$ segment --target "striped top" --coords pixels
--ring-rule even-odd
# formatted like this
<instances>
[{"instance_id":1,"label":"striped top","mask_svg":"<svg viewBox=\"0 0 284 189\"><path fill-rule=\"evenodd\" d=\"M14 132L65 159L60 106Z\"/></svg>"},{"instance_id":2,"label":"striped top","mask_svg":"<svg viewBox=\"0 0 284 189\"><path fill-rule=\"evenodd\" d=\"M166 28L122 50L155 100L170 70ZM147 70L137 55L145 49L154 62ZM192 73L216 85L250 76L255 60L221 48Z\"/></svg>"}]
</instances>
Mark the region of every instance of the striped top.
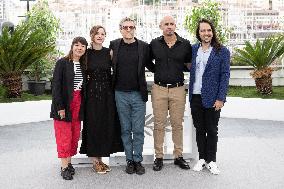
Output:
<instances>
[{"instance_id":1,"label":"striped top","mask_svg":"<svg viewBox=\"0 0 284 189\"><path fill-rule=\"evenodd\" d=\"M79 62L75 62L74 60L73 64L74 62L74 71L75 75L74 76L74 88L75 92L77 90L81 90L83 82L82 70L81 69L80 64Z\"/></svg>"}]
</instances>

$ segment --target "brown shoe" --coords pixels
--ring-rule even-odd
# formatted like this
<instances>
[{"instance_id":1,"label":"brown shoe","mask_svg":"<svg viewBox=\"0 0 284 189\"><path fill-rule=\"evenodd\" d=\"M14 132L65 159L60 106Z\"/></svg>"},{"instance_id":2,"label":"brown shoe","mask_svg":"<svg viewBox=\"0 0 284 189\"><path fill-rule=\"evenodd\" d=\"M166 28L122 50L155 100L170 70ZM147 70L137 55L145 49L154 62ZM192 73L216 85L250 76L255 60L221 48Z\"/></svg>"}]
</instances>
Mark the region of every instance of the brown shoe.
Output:
<instances>
[{"instance_id":1,"label":"brown shoe","mask_svg":"<svg viewBox=\"0 0 284 189\"><path fill-rule=\"evenodd\" d=\"M105 168L103 168L105 167L101 165L100 162L95 162L95 163L92 168L93 170L94 171L99 174L106 174L107 173Z\"/></svg>"},{"instance_id":2,"label":"brown shoe","mask_svg":"<svg viewBox=\"0 0 284 189\"><path fill-rule=\"evenodd\" d=\"M103 166L106 171L106 172L110 172L111 170L111 168L107 165L101 161L98 162Z\"/></svg>"}]
</instances>

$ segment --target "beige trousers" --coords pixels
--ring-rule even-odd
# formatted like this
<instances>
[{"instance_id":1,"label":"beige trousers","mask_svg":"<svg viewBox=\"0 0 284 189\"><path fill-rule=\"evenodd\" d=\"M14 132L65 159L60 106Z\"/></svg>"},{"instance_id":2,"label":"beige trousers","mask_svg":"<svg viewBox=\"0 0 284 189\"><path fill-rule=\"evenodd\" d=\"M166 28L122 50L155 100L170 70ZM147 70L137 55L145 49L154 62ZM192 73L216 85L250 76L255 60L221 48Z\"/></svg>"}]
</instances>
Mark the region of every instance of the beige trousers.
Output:
<instances>
[{"instance_id":1,"label":"beige trousers","mask_svg":"<svg viewBox=\"0 0 284 189\"><path fill-rule=\"evenodd\" d=\"M154 142L155 154L156 158L163 158L163 147L165 132L166 123L169 110L170 119L170 123L172 128L172 140L174 144L174 148L173 153L175 158L182 156L183 148L183 126L182 124L184 115L186 98L185 90L185 86L170 88L162 87L158 85L154 84L152 88L152 105L154 117Z\"/></svg>"}]
</instances>

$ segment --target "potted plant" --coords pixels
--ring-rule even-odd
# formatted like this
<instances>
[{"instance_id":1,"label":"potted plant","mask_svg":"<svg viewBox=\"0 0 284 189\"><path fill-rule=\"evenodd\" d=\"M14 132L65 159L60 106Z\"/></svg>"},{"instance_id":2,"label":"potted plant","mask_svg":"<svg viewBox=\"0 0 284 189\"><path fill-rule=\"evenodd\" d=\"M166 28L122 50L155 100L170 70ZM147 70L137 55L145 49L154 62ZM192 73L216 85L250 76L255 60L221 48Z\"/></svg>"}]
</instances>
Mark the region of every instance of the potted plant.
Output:
<instances>
[{"instance_id":1,"label":"potted plant","mask_svg":"<svg viewBox=\"0 0 284 189\"><path fill-rule=\"evenodd\" d=\"M28 14L26 20L22 22L16 27L14 32L11 32L5 27L0 38L0 78L2 79L3 85L7 90L7 97L10 98L17 97L21 97L22 87L22 80L21 76L25 69L27 69L30 65L34 64L38 64L47 57L47 55L55 49L57 33L59 30L59 22L52 13L49 9L48 4L46 0L39 0L33 7L33 8Z\"/></svg>"},{"instance_id":2,"label":"potted plant","mask_svg":"<svg viewBox=\"0 0 284 189\"><path fill-rule=\"evenodd\" d=\"M21 76L23 72L27 67L33 63L38 61L44 57L55 48L55 43L46 41L45 38L44 31L40 28L34 28L29 22L23 21L15 28L14 32L9 32L8 28L4 28L0 37L0 77L2 81L3 85L7 90L7 97L10 98L21 97L22 87L22 80Z\"/></svg>"},{"instance_id":3,"label":"potted plant","mask_svg":"<svg viewBox=\"0 0 284 189\"><path fill-rule=\"evenodd\" d=\"M47 81L48 78L50 77L52 68L54 67L54 64L55 62L47 57L45 57L34 63L30 65L26 71L27 71L27 75L29 79L27 82L28 84L28 88L31 93L35 95L41 95L45 92L45 88Z\"/></svg>"},{"instance_id":4,"label":"potted plant","mask_svg":"<svg viewBox=\"0 0 284 189\"><path fill-rule=\"evenodd\" d=\"M45 91L46 84L51 81L52 76L52 72L58 57L61 57L63 53L57 50L52 50L54 51L50 52L47 56L32 64L26 70L26 76L27 74L29 80L27 81L28 85L28 88L31 93L35 95L42 95Z\"/></svg>"},{"instance_id":5,"label":"potted plant","mask_svg":"<svg viewBox=\"0 0 284 189\"><path fill-rule=\"evenodd\" d=\"M40 28L44 30L45 40L49 42L56 43L57 35L60 29L59 25L59 21L54 15L49 8L47 0L41 0L36 3L28 14L28 22L35 28ZM30 65L27 70L29 80L28 83L28 87L30 92L35 95L39 95L43 94L45 90L45 86L48 78L47 76L52 74L51 71L53 67L57 57L60 53L55 49L46 56Z\"/></svg>"},{"instance_id":6,"label":"potted plant","mask_svg":"<svg viewBox=\"0 0 284 189\"><path fill-rule=\"evenodd\" d=\"M237 62L242 62L253 67L254 69L251 74L255 81L257 92L258 92L264 95L268 95L272 94L272 76L271 78L272 73L275 69L272 66L273 63L277 63L281 58L284 53L284 35L282 34L280 35L267 37L263 41L257 40L255 44L253 44L249 41L245 41L245 47L242 49L236 49L236 52L233 57L233 60Z\"/></svg>"}]
</instances>

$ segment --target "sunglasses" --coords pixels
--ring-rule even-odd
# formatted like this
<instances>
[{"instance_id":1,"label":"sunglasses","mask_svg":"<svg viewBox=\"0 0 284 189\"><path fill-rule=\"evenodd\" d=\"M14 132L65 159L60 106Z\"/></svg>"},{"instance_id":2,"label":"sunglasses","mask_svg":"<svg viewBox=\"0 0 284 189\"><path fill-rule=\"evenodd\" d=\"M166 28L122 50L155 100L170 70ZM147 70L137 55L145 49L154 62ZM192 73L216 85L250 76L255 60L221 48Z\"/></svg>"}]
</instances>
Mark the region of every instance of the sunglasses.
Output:
<instances>
[{"instance_id":1,"label":"sunglasses","mask_svg":"<svg viewBox=\"0 0 284 189\"><path fill-rule=\"evenodd\" d=\"M128 28L131 30L133 30L137 27L133 26L122 26L121 28L124 30L128 30Z\"/></svg>"}]
</instances>

